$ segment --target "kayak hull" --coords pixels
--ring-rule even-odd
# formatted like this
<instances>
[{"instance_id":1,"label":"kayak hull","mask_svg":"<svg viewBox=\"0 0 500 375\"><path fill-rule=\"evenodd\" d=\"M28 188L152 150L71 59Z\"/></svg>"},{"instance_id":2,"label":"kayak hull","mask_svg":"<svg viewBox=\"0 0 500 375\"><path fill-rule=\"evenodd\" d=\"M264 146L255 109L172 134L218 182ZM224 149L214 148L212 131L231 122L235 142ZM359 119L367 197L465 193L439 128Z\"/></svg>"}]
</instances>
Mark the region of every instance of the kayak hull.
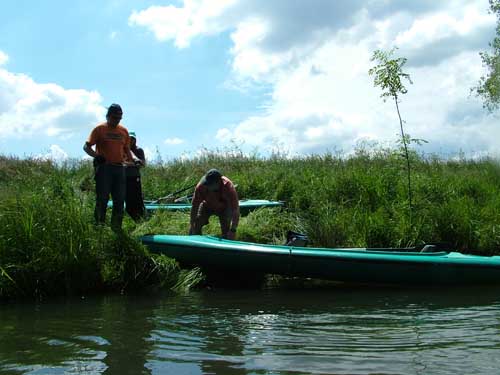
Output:
<instances>
[{"instance_id":1,"label":"kayak hull","mask_svg":"<svg viewBox=\"0 0 500 375\"><path fill-rule=\"evenodd\" d=\"M468 255L455 252L420 253L401 249L335 249L264 245L244 242L225 240L210 236L190 236L154 235L141 237L141 241L153 252L164 254L177 260L182 264L197 265L207 269L216 269L233 273L274 274L331 280L342 282L359 283L417 285L453 285L500 284L500 256L487 257Z\"/></svg>"}]
</instances>

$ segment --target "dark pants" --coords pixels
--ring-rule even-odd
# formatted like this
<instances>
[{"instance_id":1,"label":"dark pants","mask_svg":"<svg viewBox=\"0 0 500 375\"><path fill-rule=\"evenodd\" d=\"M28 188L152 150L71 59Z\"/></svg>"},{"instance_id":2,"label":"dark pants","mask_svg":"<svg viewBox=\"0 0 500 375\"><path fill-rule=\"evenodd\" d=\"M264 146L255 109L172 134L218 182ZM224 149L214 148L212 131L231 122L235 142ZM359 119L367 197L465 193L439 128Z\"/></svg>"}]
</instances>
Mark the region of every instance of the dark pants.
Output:
<instances>
[{"instance_id":1,"label":"dark pants","mask_svg":"<svg viewBox=\"0 0 500 375\"><path fill-rule=\"evenodd\" d=\"M126 176L126 194L125 203L126 211L130 216L133 220L137 222L145 217L145 208L143 198L142 188L141 183L141 179L140 175L135 176Z\"/></svg>"},{"instance_id":2,"label":"dark pants","mask_svg":"<svg viewBox=\"0 0 500 375\"><path fill-rule=\"evenodd\" d=\"M211 215L218 216L221 228L222 235L223 239L228 231L229 231L232 218L232 210L228 206L224 211L220 212L216 212L210 209L207 205L205 201L200 203L195 219L192 231L191 230L190 235L201 235L203 226L209 223L209 219Z\"/></svg>"},{"instance_id":3,"label":"dark pants","mask_svg":"<svg viewBox=\"0 0 500 375\"><path fill-rule=\"evenodd\" d=\"M111 222L111 226L113 230L121 229L124 212L124 206L126 182L125 169L123 166L107 164L102 164L96 167L95 175L96 187L96 204L94 213L96 224L104 224L105 222L107 206L110 194L113 200L113 204Z\"/></svg>"}]
</instances>

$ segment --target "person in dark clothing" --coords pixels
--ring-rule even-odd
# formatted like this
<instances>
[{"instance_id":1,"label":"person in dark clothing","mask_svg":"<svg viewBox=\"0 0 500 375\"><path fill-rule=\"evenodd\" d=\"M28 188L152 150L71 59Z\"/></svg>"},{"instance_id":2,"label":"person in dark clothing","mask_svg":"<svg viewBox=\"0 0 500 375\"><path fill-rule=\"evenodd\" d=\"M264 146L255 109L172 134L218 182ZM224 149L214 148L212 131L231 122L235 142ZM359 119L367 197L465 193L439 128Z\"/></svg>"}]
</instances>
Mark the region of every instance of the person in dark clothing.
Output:
<instances>
[{"instance_id":1,"label":"person in dark clothing","mask_svg":"<svg viewBox=\"0 0 500 375\"><path fill-rule=\"evenodd\" d=\"M144 205L142 189L141 183L140 168L144 167L146 163L144 149L137 147L136 135L135 132L129 132L130 142L130 148L133 159L128 161L126 169L126 192L125 203L126 211L133 220L137 222L144 219L146 211Z\"/></svg>"},{"instance_id":2,"label":"person in dark clothing","mask_svg":"<svg viewBox=\"0 0 500 375\"><path fill-rule=\"evenodd\" d=\"M108 109L105 122L98 125L93 129L88 139L83 148L88 155L94 158L96 189L96 203L94 213L96 224L104 224L106 215L107 206L110 194L113 200L113 207L111 221L111 228L116 231L121 229L124 211L125 187L126 180L125 169L126 159L132 159L129 147L130 143L127 129L120 124L123 113L121 106L117 104L112 104ZM96 146L95 150L91 147Z\"/></svg>"}]
</instances>

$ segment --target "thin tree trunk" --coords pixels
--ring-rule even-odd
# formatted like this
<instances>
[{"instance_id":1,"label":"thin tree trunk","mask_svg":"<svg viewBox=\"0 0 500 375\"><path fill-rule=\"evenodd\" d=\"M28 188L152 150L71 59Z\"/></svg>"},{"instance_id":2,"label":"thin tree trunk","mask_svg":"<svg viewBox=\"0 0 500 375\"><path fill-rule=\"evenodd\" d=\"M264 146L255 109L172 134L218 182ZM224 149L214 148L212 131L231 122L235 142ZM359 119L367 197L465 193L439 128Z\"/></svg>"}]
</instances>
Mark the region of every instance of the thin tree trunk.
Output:
<instances>
[{"instance_id":1,"label":"thin tree trunk","mask_svg":"<svg viewBox=\"0 0 500 375\"><path fill-rule=\"evenodd\" d=\"M410 227L411 229L412 221L412 201L411 180L410 163L408 149L406 142L405 133L404 134L403 124L400 113L398 103L397 96L394 96L395 103L399 119L402 138L405 151L405 153L407 164L407 172L408 186L409 208L409 219Z\"/></svg>"}]
</instances>

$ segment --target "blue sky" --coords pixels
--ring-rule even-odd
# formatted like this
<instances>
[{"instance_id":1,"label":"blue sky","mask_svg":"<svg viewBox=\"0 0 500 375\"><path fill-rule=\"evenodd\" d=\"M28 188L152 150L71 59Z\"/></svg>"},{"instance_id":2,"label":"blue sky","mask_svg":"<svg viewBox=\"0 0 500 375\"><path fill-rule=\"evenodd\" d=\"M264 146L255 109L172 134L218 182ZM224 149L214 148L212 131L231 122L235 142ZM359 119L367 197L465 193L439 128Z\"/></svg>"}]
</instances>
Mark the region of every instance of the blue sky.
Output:
<instances>
[{"instance_id":1,"label":"blue sky","mask_svg":"<svg viewBox=\"0 0 500 375\"><path fill-rule=\"evenodd\" d=\"M152 158L157 149L164 159L196 155L202 147L223 149L236 143L245 150L257 150L264 154L276 148L293 153L306 154L340 150L349 153L361 142L391 143L399 133L393 105L382 101L367 72L372 65L370 58L374 49L398 47L398 53L408 58L407 70L415 81L400 104L410 135L428 140L425 151L452 154L463 152L473 155L495 154L500 145L498 118L483 111L480 101L470 95L470 89L484 73L478 53L486 49L494 34L495 17L488 13L488 0L443 2L428 1L376 0L335 1L325 0L199 0L165 1L146 0L56 1L3 0L0 6L0 154L83 158L82 146L93 126L104 119L104 108L115 101L124 108L123 124L138 134L138 142Z\"/></svg>"}]
</instances>

